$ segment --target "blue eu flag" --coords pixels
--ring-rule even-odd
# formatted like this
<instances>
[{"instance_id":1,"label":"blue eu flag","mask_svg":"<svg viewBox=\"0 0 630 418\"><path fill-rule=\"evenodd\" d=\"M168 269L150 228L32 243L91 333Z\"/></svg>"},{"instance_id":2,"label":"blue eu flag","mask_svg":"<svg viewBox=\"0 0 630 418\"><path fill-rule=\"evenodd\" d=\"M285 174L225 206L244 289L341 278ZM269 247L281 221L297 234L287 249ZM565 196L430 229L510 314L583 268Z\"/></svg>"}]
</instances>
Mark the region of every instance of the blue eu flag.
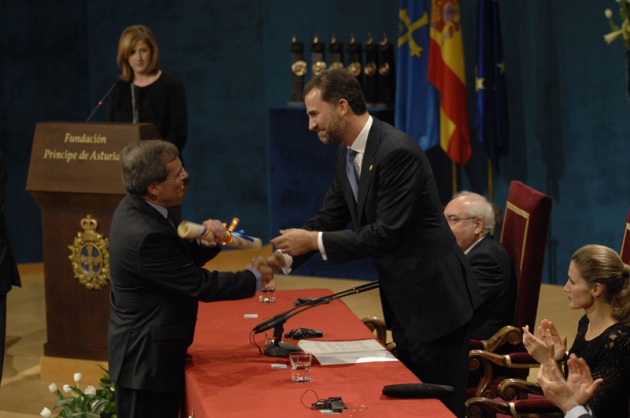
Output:
<instances>
[{"instance_id":1,"label":"blue eu flag","mask_svg":"<svg viewBox=\"0 0 630 418\"><path fill-rule=\"evenodd\" d=\"M427 10L425 0L401 0L399 15L399 29L396 92L395 123L396 127L416 139L425 151L439 144L439 127L437 117L436 94L435 88L427 81L429 49L429 38L430 16Z\"/></svg>"},{"instance_id":2,"label":"blue eu flag","mask_svg":"<svg viewBox=\"0 0 630 418\"><path fill-rule=\"evenodd\" d=\"M476 124L477 138L484 146L490 159L496 167L500 158L508 154L508 139L509 133L505 79L505 66L502 47L499 12L499 2L495 0L478 0L478 23L477 44L478 52L476 74Z\"/></svg>"}]
</instances>

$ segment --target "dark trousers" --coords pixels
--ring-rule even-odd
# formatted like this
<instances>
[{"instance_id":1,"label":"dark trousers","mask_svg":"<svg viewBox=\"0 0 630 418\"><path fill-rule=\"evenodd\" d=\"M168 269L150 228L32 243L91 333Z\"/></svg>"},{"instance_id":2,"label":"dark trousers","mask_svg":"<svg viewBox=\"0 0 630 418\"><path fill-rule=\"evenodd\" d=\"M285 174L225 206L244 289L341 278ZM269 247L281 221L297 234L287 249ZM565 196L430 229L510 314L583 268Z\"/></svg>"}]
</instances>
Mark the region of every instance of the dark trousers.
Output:
<instances>
[{"instance_id":1,"label":"dark trousers","mask_svg":"<svg viewBox=\"0 0 630 418\"><path fill-rule=\"evenodd\" d=\"M154 392L150 391L126 388L116 384L115 389L116 393L117 413L118 418L142 418L146 417L165 418L178 418L183 394L182 392Z\"/></svg>"},{"instance_id":2,"label":"dark trousers","mask_svg":"<svg viewBox=\"0 0 630 418\"><path fill-rule=\"evenodd\" d=\"M396 343L398 359L424 383L440 384L452 386L455 390L453 394L440 400L458 417L464 417L465 411L464 406L466 399L466 392L468 376L468 355L470 343L470 323L435 341L427 342L411 341L403 331L394 327L392 331L393 338Z\"/></svg>"}]
</instances>

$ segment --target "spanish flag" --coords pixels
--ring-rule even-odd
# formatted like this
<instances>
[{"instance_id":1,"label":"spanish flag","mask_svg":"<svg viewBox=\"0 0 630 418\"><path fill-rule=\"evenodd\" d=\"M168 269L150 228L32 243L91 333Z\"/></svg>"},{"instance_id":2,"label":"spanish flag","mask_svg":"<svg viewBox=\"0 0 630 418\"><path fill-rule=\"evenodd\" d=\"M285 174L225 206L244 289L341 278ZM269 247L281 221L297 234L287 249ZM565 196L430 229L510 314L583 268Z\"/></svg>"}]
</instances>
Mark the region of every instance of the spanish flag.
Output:
<instances>
[{"instance_id":1,"label":"spanish flag","mask_svg":"<svg viewBox=\"0 0 630 418\"><path fill-rule=\"evenodd\" d=\"M466 97L466 89L462 34L460 20L460 12L458 0L433 0L430 31L428 79L437 89L440 93L440 144L451 160L464 167L471 155L468 115Z\"/></svg>"}]
</instances>

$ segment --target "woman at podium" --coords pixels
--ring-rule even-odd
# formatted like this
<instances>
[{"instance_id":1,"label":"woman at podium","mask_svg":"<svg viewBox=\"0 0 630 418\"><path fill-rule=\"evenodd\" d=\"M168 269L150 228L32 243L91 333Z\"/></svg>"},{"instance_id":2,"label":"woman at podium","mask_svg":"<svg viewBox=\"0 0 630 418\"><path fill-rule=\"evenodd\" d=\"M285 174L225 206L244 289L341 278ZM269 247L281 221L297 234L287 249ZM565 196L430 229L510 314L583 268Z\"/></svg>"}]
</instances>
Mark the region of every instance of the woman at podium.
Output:
<instances>
[{"instance_id":1,"label":"woman at podium","mask_svg":"<svg viewBox=\"0 0 630 418\"><path fill-rule=\"evenodd\" d=\"M164 140L174 143L177 147L181 156L187 137L187 113L185 88L183 82L173 75L162 71L159 67L159 50L153 34L146 26L140 25L128 26L123 32L119 41L117 59L117 64L122 73L112 91L107 116L109 122L153 123Z\"/></svg>"}]
</instances>

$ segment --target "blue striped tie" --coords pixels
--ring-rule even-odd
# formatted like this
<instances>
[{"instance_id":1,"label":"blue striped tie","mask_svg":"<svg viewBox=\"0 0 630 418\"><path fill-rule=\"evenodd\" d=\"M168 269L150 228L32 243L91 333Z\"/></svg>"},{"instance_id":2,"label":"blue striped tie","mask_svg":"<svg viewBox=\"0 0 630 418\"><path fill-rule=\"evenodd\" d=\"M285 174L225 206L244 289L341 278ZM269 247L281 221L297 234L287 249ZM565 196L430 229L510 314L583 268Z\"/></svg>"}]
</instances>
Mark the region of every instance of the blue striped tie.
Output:
<instances>
[{"instance_id":1,"label":"blue striped tie","mask_svg":"<svg viewBox=\"0 0 630 418\"><path fill-rule=\"evenodd\" d=\"M358 194L358 185L356 172L354 164L354 160L357 152L349 148L347 151L347 173L348 179L350 184L356 201Z\"/></svg>"}]
</instances>

